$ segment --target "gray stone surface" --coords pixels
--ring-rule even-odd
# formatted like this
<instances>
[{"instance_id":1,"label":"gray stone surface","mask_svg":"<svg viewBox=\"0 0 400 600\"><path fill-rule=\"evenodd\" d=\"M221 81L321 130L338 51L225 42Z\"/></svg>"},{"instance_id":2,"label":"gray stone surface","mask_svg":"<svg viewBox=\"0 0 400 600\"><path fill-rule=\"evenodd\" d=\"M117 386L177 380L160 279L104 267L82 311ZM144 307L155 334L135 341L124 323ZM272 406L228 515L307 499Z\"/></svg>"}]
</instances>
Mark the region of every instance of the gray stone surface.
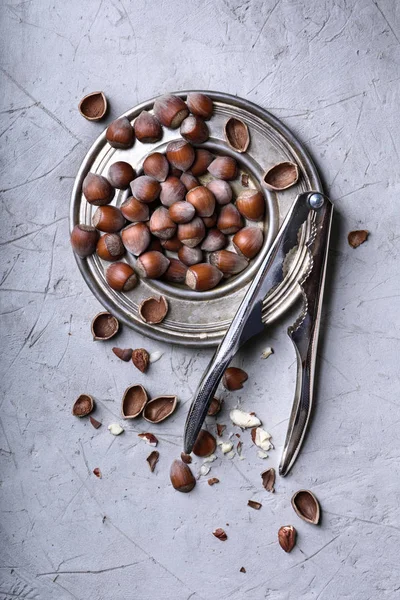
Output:
<instances>
[{"instance_id":1,"label":"gray stone surface","mask_svg":"<svg viewBox=\"0 0 400 600\"><path fill-rule=\"evenodd\" d=\"M1 2L1 288L1 486L2 554L0 598L114 600L157 598L165 600L241 600L336 599L369 600L397 598L400 590L399 391L399 4L390 0L254 1L229 0L152 2L121 0L18 1ZM164 354L147 375L138 374L111 354L112 345L91 342L89 320L100 308L78 273L68 242L68 204L74 176L89 145L105 125L84 121L75 109L81 96L102 88L111 100L111 117L160 92L184 88L217 89L253 100L282 119L312 151L337 210L330 259L330 274L323 323L317 409L308 440L291 475L277 481L275 495L268 495L260 485L260 471L278 464L294 389L295 355L282 322L236 358L251 375L244 390L228 396L221 420L226 423L229 405L257 411L277 446L263 462L244 434L243 461L218 458L209 474L220 478L220 484L210 488L203 477L191 495L176 494L169 485L168 466L180 451L187 404L211 352L196 352L151 342L124 328L118 345L162 350ZM152 475L145 461L150 449L136 435L146 427L141 423L127 424L125 434L114 439L106 429L110 421L119 421L119 401L126 385L142 381L153 394L177 392L182 404L177 414L157 430L161 460ZM318 529L299 520L290 507L291 493L300 488L311 488L320 500L324 516ZM96 416L104 423L99 431L70 415L71 403L82 390L93 394L97 402ZM291 522L298 530L298 546L286 556L276 543L277 528ZM358 227L371 230L367 243L353 251L346 242L347 232ZM210 534L215 527L225 527L229 539L223 544ZM262 362L259 354L264 346L273 345L276 354ZM259 513L246 506L249 497L264 503ZM94 467L102 469L101 481L91 473Z\"/></svg>"}]
</instances>

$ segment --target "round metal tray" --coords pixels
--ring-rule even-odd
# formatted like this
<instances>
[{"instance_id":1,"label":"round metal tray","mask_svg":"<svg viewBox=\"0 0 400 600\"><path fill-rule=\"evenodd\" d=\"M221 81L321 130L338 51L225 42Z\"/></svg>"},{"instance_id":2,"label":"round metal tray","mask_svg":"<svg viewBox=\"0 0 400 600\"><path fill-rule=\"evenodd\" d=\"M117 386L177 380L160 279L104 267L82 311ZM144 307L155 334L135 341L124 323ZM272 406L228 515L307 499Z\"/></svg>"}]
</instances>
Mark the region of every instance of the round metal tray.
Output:
<instances>
[{"instance_id":1,"label":"round metal tray","mask_svg":"<svg viewBox=\"0 0 400 600\"><path fill-rule=\"evenodd\" d=\"M234 156L238 161L240 172L237 180L231 183L236 194L242 189L241 176L245 172L249 177L249 186L263 190L266 202L266 217L263 223L256 224L264 229L264 244L260 252L244 271L238 275L220 283L216 289L200 293L178 285L169 284L161 281L143 279L135 289L125 294L113 291L106 282L104 272L108 265L94 255L86 259L76 257L79 268L87 284L102 305L125 324L154 339L191 346L215 346L221 341L247 289L248 285L266 254L291 204L298 193L308 190L323 191L317 170L306 151L292 134L278 119L256 105L243 99L223 93L205 91L214 103L214 115L208 123L210 138L206 143L201 145L214 153ZM169 142L180 137L179 130L164 129L163 140L153 144L142 144L136 140L133 148L126 150L116 150L107 143L104 131L97 139L85 157L77 175L72 192L70 212L70 230L78 223L91 224L92 214L96 208L87 203L82 193L82 182L89 171L107 176L108 167L115 161L124 160L132 164L136 171L140 171L145 157L150 153L156 151L164 152ZM304 244L310 225L309 222L303 229L289 275L268 299L267 323L274 321L296 300L299 294L298 281L307 265L307 254ZM297 163L301 174L298 184L283 192L274 193L259 184L263 173L267 168L286 159ZM248 152L241 154L233 152L226 143L223 132L225 122L230 116L238 117L248 125L251 141ZM169 301L170 309L166 319L160 325L149 325L143 322L138 313L138 305L147 296L164 294ZM152 110L155 99L150 99L123 114L132 121L144 110ZM112 204L119 206L129 195L129 191L117 191ZM135 260L130 254L124 259L134 266ZM185 99L188 91L174 92ZM204 183L207 179L207 175L199 178Z\"/></svg>"}]
</instances>

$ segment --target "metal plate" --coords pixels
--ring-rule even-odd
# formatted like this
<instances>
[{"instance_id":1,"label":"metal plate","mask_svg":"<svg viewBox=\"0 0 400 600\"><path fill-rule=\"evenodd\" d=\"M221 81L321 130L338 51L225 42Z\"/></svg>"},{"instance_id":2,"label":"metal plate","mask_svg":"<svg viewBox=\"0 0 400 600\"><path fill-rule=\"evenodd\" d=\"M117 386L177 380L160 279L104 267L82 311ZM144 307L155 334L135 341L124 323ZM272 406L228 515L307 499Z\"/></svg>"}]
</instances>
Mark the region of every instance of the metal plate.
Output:
<instances>
[{"instance_id":1,"label":"metal plate","mask_svg":"<svg viewBox=\"0 0 400 600\"><path fill-rule=\"evenodd\" d=\"M323 191L317 170L306 151L286 127L268 112L243 99L226 94L205 91L214 103L214 115L208 123L211 138L202 146L215 153L235 156L241 169L238 179L231 183L236 193L241 190L241 173L249 174L249 186L262 189L266 202L266 217L263 223L257 224L264 230L264 245L260 252L244 271L237 276L222 282L215 290L199 293L180 286L153 280L142 280L134 290L125 294L113 291L106 282L104 272L107 265L95 255L86 259L77 259L77 263L86 282L101 304L125 324L154 339L197 347L215 346L220 342L246 291L249 282L258 268L273 240L286 213L297 194L307 190ZM89 171L106 176L109 166L120 159L129 162L139 172L146 156L155 150L163 152L170 141L180 137L179 130L164 129L163 140L154 144L143 144L137 141L130 150L116 150L107 143L104 132L98 137L83 161L76 178L72 193L70 213L70 230L78 223L91 224L92 213L97 209L87 203L82 193L82 182ZM268 299L267 323L274 321L296 300L299 294L298 280L307 265L304 243L310 224L306 225L302 233L291 274ZM264 170L285 159L298 163L301 174L298 184L283 192L271 193L259 184ZM246 154L233 153L225 141L222 128L230 116L238 117L248 125L252 142ZM169 301L170 309L167 317L161 324L153 326L143 323L138 314L138 305L146 296L164 294ZM143 109L152 111L153 99L137 106L123 115L133 121ZM119 206L129 195L128 191L117 191L112 204ZM130 254L125 260L134 266L135 260ZM185 99L188 91L175 93Z\"/></svg>"}]
</instances>

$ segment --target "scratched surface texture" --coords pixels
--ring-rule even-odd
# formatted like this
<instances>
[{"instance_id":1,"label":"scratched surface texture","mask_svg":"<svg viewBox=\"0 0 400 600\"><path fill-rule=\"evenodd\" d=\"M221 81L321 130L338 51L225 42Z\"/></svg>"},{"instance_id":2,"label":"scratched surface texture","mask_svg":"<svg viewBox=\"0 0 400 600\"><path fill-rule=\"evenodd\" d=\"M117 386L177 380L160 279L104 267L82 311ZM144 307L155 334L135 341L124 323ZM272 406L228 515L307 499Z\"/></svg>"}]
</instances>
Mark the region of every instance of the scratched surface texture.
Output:
<instances>
[{"instance_id":1,"label":"scratched surface texture","mask_svg":"<svg viewBox=\"0 0 400 600\"><path fill-rule=\"evenodd\" d=\"M262 600L395 599L400 594L399 550L400 546L399 241L399 122L400 4L389 0L279 1L238 0L147 2L143 0L29 0L1 2L1 356L1 599L116 600L159 598L166 600ZM111 101L109 120L143 100L172 89L217 89L255 101L282 119L312 151L336 208L321 344L319 352L318 403L311 431L297 464L287 479L278 479L275 494L268 494L261 486L260 471L278 465L294 391L296 357L286 332L289 316L235 358L250 374L242 392L221 393L226 405L218 421L228 424L229 407L238 406L258 413L276 446L262 461L244 432L242 460L217 457L210 473L221 481L211 488L203 476L192 494L178 494L169 486L169 463L180 454L184 420L190 398L211 354L153 342L124 328L117 345L164 352L146 376L119 360L110 352L114 343L92 343L89 328L91 317L101 308L84 283L73 260L68 238L68 204L74 176L89 146L105 125L86 122L77 111L78 100L88 92L103 89ZM145 460L151 449L136 436L149 428L142 421L125 424L125 433L115 439L107 430L108 423L121 421L118 408L124 388L135 382L143 383L152 395L178 393L181 406L172 418L152 430L159 438L160 461L152 474ZM289 505L293 491L310 487L319 498L323 514L320 528L299 520ZM98 431L70 414L72 402L83 391L94 395L97 405L95 416L104 423ZM277 529L291 523L298 529L298 545L288 556L277 545ZM349 230L367 228L371 233L367 242L354 251L346 242ZM211 535L216 527L224 527L229 537L223 544ZM261 351L270 344L276 352L267 361L260 359ZM250 498L264 504L258 512L246 506ZM92 475L94 467L102 469L102 480Z\"/></svg>"}]
</instances>

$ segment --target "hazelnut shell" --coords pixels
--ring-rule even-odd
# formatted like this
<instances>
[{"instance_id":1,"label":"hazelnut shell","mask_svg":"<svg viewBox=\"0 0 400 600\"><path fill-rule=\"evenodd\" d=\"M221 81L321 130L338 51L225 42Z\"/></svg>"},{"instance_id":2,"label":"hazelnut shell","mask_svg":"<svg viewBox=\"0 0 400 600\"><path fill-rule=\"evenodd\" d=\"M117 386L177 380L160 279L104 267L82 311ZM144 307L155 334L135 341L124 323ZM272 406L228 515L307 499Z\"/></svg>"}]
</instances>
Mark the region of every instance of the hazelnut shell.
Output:
<instances>
[{"instance_id":1,"label":"hazelnut shell","mask_svg":"<svg viewBox=\"0 0 400 600\"><path fill-rule=\"evenodd\" d=\"M167 159L165 155L159 152L154 152L146 157L143 163L143 170L146 175L152 177L158 181L163 182L167 178L169 171L169 164Z\"/></svg>"},{"instance_id":2,"label":"hazelnut shell","mask_svg":"<svg viewBox=\"0 0 400 600\"><path fill-rule=\"evenodd\" d=\"M208 263L193 264L188 270L186 276L186 285L196 291L205 291L214 288L220 281L223 275L221 271L214 266Z\"/></svg>"},{"instance_id":3,"label":"hazelnut shell","mask_svg":"<svg viewBox=\"0 0 400 600\"><path fill-rule=\"evenodd\" d=\"M142 222L137 222L139 223L132 224L123 229L121 233L122 242L127 251L136 256L138 256L143 253L150 244L151 236L149 229L146 224Z\"/></svg>"},{"instance_id":4,"label":"hazelnut shell","mask_svg":"<svg viewBox=\"0 0 400 600\"><path fill-rule=\"evenodd\" d=\"M144 408L148 399L147 393L145 389L142 385L132 385L125 390L122 400L122 404L121 408L123 419L132 419L136 418L140 415Z\"/></svg>"},{"instance_id":5,"label":"hazelnut shell","mask_svg":"<svg viewBox=\"0 0 400 600\"><path fill-rule=\"evenodd\" d=\"M201 429L199 433L195 443L193 447L193 453L197 456L202 457L206 457L212 455L216 448L216 439L211 433L204 429Z\"/></svg>"},{"instance_id":6,"label":"hazelnut shell","mask_svg":"<svg viewBox=\"0 0 400 600\"><path fill-rule=\"evenodd\" d=\"M230 117L227 121L224 128L225 137L230 147L240 153L246 152L250 143L250 136L248 128L246 124L242 121L234 117Z\"/></svg>"},{"instance_id":7,"label":"hazelnut shell","mask_svg":"<svg viewBox=\"0 0 400 600\"><path fill-rule=\"evenodd\" d=\"M279 163L267 170L263 177L263 181L267 188L273 191L281 191L287 189L296 184L299 178L299 167L294 163L288 161Z\"/></svg>"},{"instance_id":8,"label":"hazelnut shell","mask_svg":"<svg viewBox=\"0 0 400 600\"><path fill-rule=\"evenodd\" d=\"M123 227L125 223L125 219L123 215L119 209L114 206L99 206L96 210L92 218L92 222L94 226L97 229L103 232L110 233L116 233Z\"/></svg>"},{"instance_id":9,"label":"hazelnut shell","mask_svg":"<svg viewBox=\"0 0 400 600\"><path fill-rule=\"evenodd\" d=\"M157 424L163 421L171 415L175 410L177 406L177 396L160 396L151 400L147 403L143 412L143 418L147 421L152 423Z\"/></svg>"},{"instance_id":10,"label":"hazelnut shell","mask_svg":"<svg viewBox=\"0 0 400 600\"><path fill-rule=\"evenodd\" d=\"M77 399L74 404L72 410L72 414L78 417L82 417L86 416L91 413L94 407L94 403L93 398L89 395L85 394L81 394Z\"/></svg>"},{"instance_id":11,"label":"hazelnut shell","mask_svg":"<svg viewBox=\"0 0 400 600\"><path fill-rule=\"evenodd\" d=\"M195 151L191 144L185 140L181 139L169 143L166 149L166 155L169 162L172 166L183 171L187 171L192 165L195 159Z\"/></svg>"},{"instance_id":12,"label":"hazelnut shell","mask_svg":"<svg viewBox=\"0 0 400 600\"><path fill-rule=\"evenodd\" d=\"M93 319L91 325L91 330L94 341L102 341L110 339L118 333L119 327L119 323L117 319L112 315L108 312L104 311L97 314Z\"/></svg>"},{"instance_id":13,"label":"hazelnut shell","mask_svg":"<svg viewBox=\"0 0 400 600\"><path fill-rule=\"evenodd\" d=\"M157 324L163 321L167 314L169 308L167 300L163 295L158 298L154 297L150 297L142 301L139 307L139 314L143 321L150 324Z\"/></svg>"},{"instance_id":14,"label":"hazelnut shell","mask_svg":"<svg viewBox=\"0 0 400 600\"><path fill-rule=\"evenodd\" d=\"M126 220L132 222L143 222L148 221L149 217L149 206L142 202L141 202L132 196L128 198L121 204L120 209Z\"/></svg>"},{"instance_id":15,"label":"hazelnut shell","mask_svg":"<svg viewBox=\"0 0 400 600\"><path fill-rule=\"evenodd\" d=\"M83 97L80 102L78 106L79 111L82 116L86 119L90 121L98 121L102 119L105 115L107 111L108 105L106 97L103 92L99 91L95 91Z\"/></svg>"}]
</instances>

